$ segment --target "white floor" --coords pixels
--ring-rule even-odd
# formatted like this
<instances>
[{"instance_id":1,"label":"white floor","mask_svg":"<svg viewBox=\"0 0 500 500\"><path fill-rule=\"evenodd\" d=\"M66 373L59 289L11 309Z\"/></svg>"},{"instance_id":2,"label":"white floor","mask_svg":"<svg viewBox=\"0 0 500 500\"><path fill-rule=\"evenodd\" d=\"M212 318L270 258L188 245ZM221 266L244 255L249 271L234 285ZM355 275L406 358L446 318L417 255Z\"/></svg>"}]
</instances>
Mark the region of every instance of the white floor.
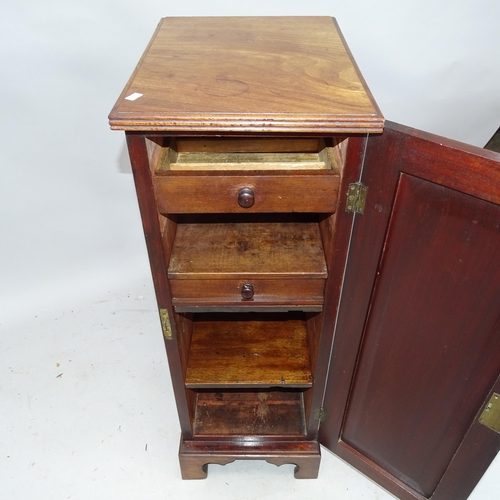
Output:
<instances>
[{"instance_id":1,"label":"white floor","mask_svg":"<svg viewBox=\"0 0 500 500\"><path fill-rule=\"evenodd\" d=\"M86 300L68 301L56 308L39 311L27 308L25 315L1 324L0 351L1 361L0 384L2 411L0 415L0 499L163 499L167 498L294 499L388 499L392 497L324 449L319 480L294 480L292 464L278 467L262 462L235 462L224 467L212 465L205 481L181 481L177 459L179 433L176 413L150 279L144 274L124 284L93 291ZM496 498L499 463L491 468L471 499Z\"/></svg>"}]
</instances>

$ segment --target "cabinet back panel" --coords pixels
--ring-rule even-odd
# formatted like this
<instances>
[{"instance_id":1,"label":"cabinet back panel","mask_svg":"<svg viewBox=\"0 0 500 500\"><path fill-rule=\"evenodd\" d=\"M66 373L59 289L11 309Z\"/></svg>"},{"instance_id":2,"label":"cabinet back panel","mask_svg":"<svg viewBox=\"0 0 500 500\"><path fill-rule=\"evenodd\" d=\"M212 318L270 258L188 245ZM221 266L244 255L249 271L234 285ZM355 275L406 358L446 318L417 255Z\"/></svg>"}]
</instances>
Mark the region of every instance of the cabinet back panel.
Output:
<instances>
[{"instance_id":1,"label":"cabinet back panel","mask_svg":"<svg viewBox=\"0 0 500 500\"><path fill-rule=\"evenodd\" d=\"M275 391L245 391L201 392L197 393L194 427L194 433L196 437L203 436L251 435L258 436L303 436L305 432L303 393L296 391Z\"/></svg>"}]
</instances>

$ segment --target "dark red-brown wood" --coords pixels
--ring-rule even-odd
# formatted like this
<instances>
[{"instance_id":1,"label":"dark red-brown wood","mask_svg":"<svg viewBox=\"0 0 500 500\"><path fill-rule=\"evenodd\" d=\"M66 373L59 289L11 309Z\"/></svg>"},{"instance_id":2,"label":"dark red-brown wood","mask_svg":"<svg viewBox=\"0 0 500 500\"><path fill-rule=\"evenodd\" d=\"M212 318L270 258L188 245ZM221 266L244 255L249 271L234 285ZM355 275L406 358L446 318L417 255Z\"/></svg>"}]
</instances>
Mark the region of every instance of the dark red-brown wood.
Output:
<instances>
[{"instance_id":1,"label":"dark red-brown wood","mask_svg":"<svg viewBox=\"0 0 500 500\"><path fill-rule=\"evenodd\" d=\"M500 436L476 421L492 390L500 391L500 267L495 265L500 244L500 172L498 155L392 124L382 134L368 138L349 134L382 132L383 120L335 24L324 18L165 19L110 116L112 127L128 131L127 138L158 303L170 315L172 334L165 339L182 431L180 459L183 478L206 477L206 463L224 464L236 459L264 459L276 464L297 463L296 477L316 477L319 465L318 429L321 442L403 500L465 500L499 449ZM196 219L223 218L226 229L238 222L237 240L229 240L197 229L178 253L187 213ZM361 179L370 188L364 217L344 213L348 185ZM270 312L275 308L291 319L291 309L302 310L298 333L267 320L252 326L255 311ZM315 226L312 269L300 231L284 239L291 224L288 211L296 221L304 217ZM221 249L254 252L249 267L241 257L232 260ZM271 228L272 238L256 223L276 219L285 217ZM224 312L216 323L197 314L204 310ZM268 359L270 364L246 363L247 354ZM133 102L124 98L136 90L144 96ZM227 326L227 310L239 315ZM202 248L202 241L212 241L210 252ZM290 388L283 392L274 388L287 382ZM237 322L247 318L244 329Z\"/></svg>"},{"instance_id":2,"label":"dark red-brown wood","mask_svg":"<svg viewBox=\"0 0 500 500\"><path fill-rule=\"evenodd\" d=\"M333 171L295 172L286 175L275 172L249 172L242 176L241 171L231 172L222 171L207 174L203 172L196 175L191 172L176 172L172 175L156 175L154 180L159 213L239 213L320 212L335 212L337 201L338 175ZM239 194L242 189L250 189L253 193L253 204L243 207L239 202ZM305 185L314 196L307 196L304 192Z\"/></svg>"},{"instance_id":3,"label":"dark red-brown wood","mask_svg":"<svg viewBox=\"0 0 500 500\"><path fill-rule=\"evenodd\" d=\"M338 299L351 223L336 232L339 179L357 181L364 140L355 137L346 163L347 135L382 131L384 121L334 20L326 17L247 18L167 18L162 21L109 117L112 128L126 131L158 304L170 315L171 330L166 327L166 345L182 430L181 465L184 477L200 477L207 462L225 463L234 458L263 458L277 464L294 462L300 467L295 477L316 477L320 458L317 434L336 308L323 312L324 293L335 304ZM200 343L200 311L238 314L246 326L230 325L232 344L227 343L227 322L211 323L210 334ZM294 389L283 399L275 395L266 405L273 417L246 430L249 416L263 413L262 390L285 385ZM299 312L300 328L267 320L249 330L257 313L281 313L291 320ZM215 216L234 237L228 238L205 223L186 236L186 213L198 224ZM233 391L225 412L217 399L221 389ZM203 421L204 403L220 422ZM238 396L247 384L253 393L249 403ZM232 377L220 357L223 350L234 369ZM248 350L253 364L235 358ZM215 396L199 399L204 389ZM216 353L209 352L215 343L221 344ZM258 376L251 369L260 360ZM192 374L201 367L201 377Z\"/></svg>"},{"instance_id":4,"label":"dark red-brown wood","mask_svg":"<svg viewBox=\"0 0 500 500\"><path fill-rule=\"evenodd\" d=\"M326 383L332 350L332 345L340 297L342 290L346 262L353 222L353 216L345 214L346 196L339 196L337 212L329 217L325 218L321 226L326 260L328 264L328 277L325 287L325 302L329 306L323 309L323 315L316 318L315 324L320 333L318 339L317 360L315 374L315 383L314 392L311 396L311 408L318 410L322 406L326 388ZM340 182L340 193L347 193L349 184L360 180L362 163L366 144L366 137L357 136L349 138L345 167L342 172ZM316 438L320 422L313 411L309 416L308 425L308 432L311 439Z\"/></svg>"},{"instance_id":5,"label":"dark red-brown wood","mask_svg":"<svg viewBox=\"0 0 500 500\"><path fill-rule=\"evenodd\" d=\"M321 311L323 302L324 279L253 279L249 280L239 279L225 279L201 280L181 279L170 281L174 305L177 312L184 311L198 312L203 308L212 308L212 310L233 308L241 308L248 310L271 308L284 310L295 309L313 311Z\"/></svg>"},{"instance_id":6,"label":"dark red-brown wood","mask_svg":"<svg viewBox=\"0 0 500 500\"><path fill-rule=\"evenodd\" d=\"M207 477L208 464L214 464L225 465L239 459L252 460L264 460L278 466L285 464L295 464L294 476L298 479L312 479L318 476L319 467L321 456L319 445L316 441L270 442L262 442L251 440L239 441L238 446L228 441L189 441L181 439L179 454L182 475L183 479L203 479Z\"/></svg>"},{"instance_id":7,"label":"dark red-brown wood","mask_svg":"<svg viewBox=\"0 0 500 500\"><path fill-rule=\"evenodd\" d=\"M210 436L215 438L223 436L282 436L286 439L291 436L304 437L305 432L303 391L273 389L273 390L256 392L255 390L239 391L221 391L217 392L201 391L197 392L194 426L194 437L203 437Z\"/></svg>"},{"instance_id":8,"label":"dark red-brown wood","mask_svg":"<svg viewBox=\"0 0 500 500\"><path fill-rule=\"evenodd\" d=\"M145 136L139 133L127 132L126 135L128 148L135 184L138 201L156 295L158 308L167 309L171 319L175 318L167 276L166 262L169 258L170 247L162 239L160 221L155 202L152 178ZM165 339L165 344L169 365L172 371L173 385L182 433L186 436L192 436L192 428L189 424L190 421L186 394L183 388L183 371L179 350L179 343L175 340L177 336L176 323L172 319L171 323L173 338L169 340Z\"/></svg>"},{"instance_id":9,"label":"dark red-brown wood","mask_svg":"<svg viewBox=\"0 0 500 500\"><path fill-rule=\"evenodd\" d=\"M499 435L488 429L478 429L475 419L500 372L500 269L496 264L500 240L500 174L497 155L460 144L391 124L382 136L369 138L362 181L370 187L365 216L357 217L352 238L348 267L337 326L326 403L327 422L320 429L321 442L401 498L466 499L498 449ZM482 434L485 460L477 460L477 450L471 437L475 433Z\"/></svg>"}]
</instances>

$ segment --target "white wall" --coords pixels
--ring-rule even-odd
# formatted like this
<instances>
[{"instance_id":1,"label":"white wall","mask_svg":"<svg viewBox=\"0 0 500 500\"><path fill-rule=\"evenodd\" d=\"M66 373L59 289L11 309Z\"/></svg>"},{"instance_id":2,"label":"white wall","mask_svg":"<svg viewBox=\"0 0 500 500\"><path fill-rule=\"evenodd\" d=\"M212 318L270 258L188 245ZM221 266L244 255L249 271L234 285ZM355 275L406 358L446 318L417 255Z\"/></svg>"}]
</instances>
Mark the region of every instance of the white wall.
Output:
<instances>
[{"instance_id":1,"label":"white wall","mask_svg":"<svg viewBox=\"0 0 500 500\"><path fill-rule=\"evenodd\" d=\"M123 133L109 131L106 117L146 45L159 19L164 16L213 15L330 15L337 18L352 51L384 115L388 119L483 147L500 124L499 1L491 0L433 2L418 0L345 1L291 0L282 3L257 0L250 2L185 0L181 2L154 1L126 2L116 0L56 1L20 0L3 4L0 20L2 77L0 81L1 115L1 171L0 305L3 318L19 313L18 306L30 303L39 308L72 294L88 295L93 288L110 280L127 279L127 273L144 273L147 268L132 182L124 147Z\"/></svg>"}]
</instances>

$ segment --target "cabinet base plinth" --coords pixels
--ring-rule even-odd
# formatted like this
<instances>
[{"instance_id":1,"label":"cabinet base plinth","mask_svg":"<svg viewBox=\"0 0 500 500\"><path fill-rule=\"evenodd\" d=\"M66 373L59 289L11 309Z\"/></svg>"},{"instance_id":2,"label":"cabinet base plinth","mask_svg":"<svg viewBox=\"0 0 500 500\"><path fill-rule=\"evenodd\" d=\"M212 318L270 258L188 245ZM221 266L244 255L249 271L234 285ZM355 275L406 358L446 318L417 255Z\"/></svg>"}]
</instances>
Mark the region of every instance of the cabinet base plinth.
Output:
<instances>
[{"instance_id":1,"label":"cabinet base plinth","mask_svg":"<svg viewBox=\"0 0 500 500\"><path fill-rule=\"evenodd\" d=\"M181 473L183 479L206 479L208 470L208 464L226 465L237 460L264 460L277 466L285 464L295 464L294 477L298 479L314 479L318 477L319 467L321 458L320 447L316 441L270 441L265 443L245 442L232 443L227 441L185 441L181 439L179 454Z\"/></svg>"}]
</instances>

